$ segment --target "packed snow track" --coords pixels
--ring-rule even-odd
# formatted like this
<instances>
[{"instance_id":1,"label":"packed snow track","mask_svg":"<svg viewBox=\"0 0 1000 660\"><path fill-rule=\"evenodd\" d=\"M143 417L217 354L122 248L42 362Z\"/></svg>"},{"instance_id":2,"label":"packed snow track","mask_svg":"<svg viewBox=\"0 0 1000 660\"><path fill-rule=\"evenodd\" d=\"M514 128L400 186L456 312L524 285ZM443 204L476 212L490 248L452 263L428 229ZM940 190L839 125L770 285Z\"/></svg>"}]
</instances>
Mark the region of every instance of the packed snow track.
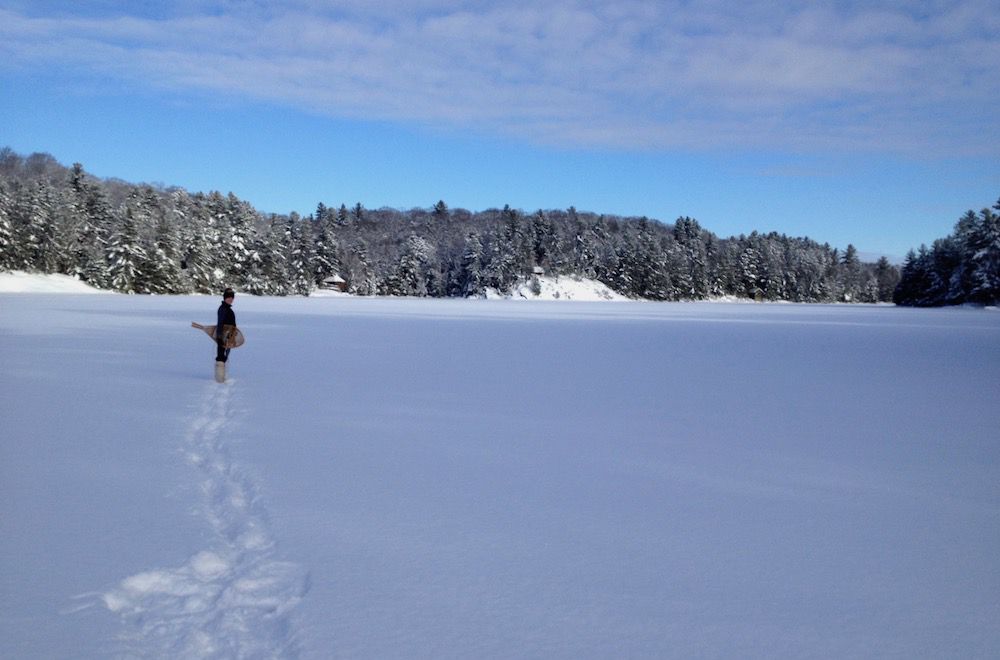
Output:
<instances>
[{"instance_id":1,"label":"packed snow track","mask_svg":"<svg viewBox=\"0 0 1000 660\"><path fill-rule=\"evenodd\" d=\"M127 627L121 638L125 654L143 657L238 658L292 658L298 655L298 641L292 621L293 610L308 589L308 579L299 565L274 559L275 548L254 480L233 461L230 449L234 430L234 399L238 384L221 385L213 383L205 387L204 401L185 433L181 449L186 460L197 474L203 499L199 512L213 532L211 545L178 567L152 569L125 578L116 588L102 595L104 606L121 616Z\"/></svg>"}]
</instances>

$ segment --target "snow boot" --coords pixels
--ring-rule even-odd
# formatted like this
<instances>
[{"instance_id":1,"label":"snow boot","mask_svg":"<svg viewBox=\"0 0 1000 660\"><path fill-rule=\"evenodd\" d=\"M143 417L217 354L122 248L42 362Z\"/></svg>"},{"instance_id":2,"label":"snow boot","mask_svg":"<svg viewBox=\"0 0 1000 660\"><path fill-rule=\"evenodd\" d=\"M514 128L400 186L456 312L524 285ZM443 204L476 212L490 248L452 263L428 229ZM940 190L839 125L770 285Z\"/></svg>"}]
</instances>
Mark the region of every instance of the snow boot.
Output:
<instances>
[{"instance_id":1,"label":"snow boot","mask_svg":"<svg viewBox=\"0 0 1000 660\"><path fill-rule=\"evenodd\" d=\"M225 362L221 361L215 361L215 380L220 383L224 383L226 378L225 367Z\"/></svg>"}]
</instances>

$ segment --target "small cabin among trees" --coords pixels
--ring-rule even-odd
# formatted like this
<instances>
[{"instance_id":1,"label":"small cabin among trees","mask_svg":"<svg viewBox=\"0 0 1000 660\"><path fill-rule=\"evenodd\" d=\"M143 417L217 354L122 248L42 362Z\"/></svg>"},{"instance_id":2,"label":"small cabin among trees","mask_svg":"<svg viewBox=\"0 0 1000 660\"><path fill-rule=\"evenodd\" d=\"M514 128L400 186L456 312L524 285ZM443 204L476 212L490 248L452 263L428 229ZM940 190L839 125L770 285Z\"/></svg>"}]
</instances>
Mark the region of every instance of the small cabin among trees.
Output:
<instances>
[{"instance_id":1,"label":"small cabin among trees","mask_svg":"<svg viewBox=\"0 0 1000 660\"><path fill-rule=\"evenodd\" d=\"M343 292L347 292L348 288L348 284L339 274L334 274L323 279L320 284L320 288Z\"/></svg>"}]
</instances>

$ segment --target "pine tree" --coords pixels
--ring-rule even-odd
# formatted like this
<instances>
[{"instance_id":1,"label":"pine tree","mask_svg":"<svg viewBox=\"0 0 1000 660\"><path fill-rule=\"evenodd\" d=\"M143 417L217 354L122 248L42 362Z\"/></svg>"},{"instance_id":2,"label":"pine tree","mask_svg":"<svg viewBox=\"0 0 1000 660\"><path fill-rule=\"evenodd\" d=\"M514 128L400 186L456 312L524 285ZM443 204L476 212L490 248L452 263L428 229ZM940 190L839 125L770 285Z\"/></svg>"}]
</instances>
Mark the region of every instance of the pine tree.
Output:
<instances>
[{"instance_id":1,"label":"pine tree","mask_svg":"<svg viewBox=\"0 0 1000 660\"><path fill-rule=\"evenodd\" d=\"M85 176L82 166L74 166L71 178L72 197L71 207L80 220L77 229L77 243L75 249L75 267L77 276L82 280L97 288L107 288L111 286L106 253L111 230L116 221L110 203L102 186Z\"/></svg>"},{"instance_id":2,"label":"pine tree","mask_svg":"<svg viewBox=\"0 0 1000 660\"><path fill-rule=\"evenodd\" d=\"M739 286L738 295L749 298L760 300L764 298L764 291L760 284L760 264L762 260L757 247L751 242L746 242L739 255L738 268L738 278Z\"/></svg>"},{"instance_id":3,"label":"pine tree","mask_svg":"<svg viewBox=\"0 0 1000 660\"><path fill-rule=\"evenodd\" d=\"M892 301L894 291L899 281L899 274L897 269L891 265L887 257L882 256L877 263L876 270L877 302L888 302Z\"/></svg>"},{"instance_id":4,"label":"pine tree","mask_svg":"<svg viewBox=\"0 0 1000 660\"><path fill-rule=\"evenodd\" d=\"M285 296L291 292L288 274L288 264L291 257L292 235L292 227L289 220L271 216L266 238L263 242L259 252L264 292L270 295Z\"/></svg>"},{"instance_id":5,"label":"pine tree","mask_svg":"<svg viewBox=\"0 0 1000 660\"><path fill-rule=\"evenodd\" d=\"M966 293L963 286L963 266L962 247L953 235L947 238L935 240L932 249L932 263L936 278L940 283L934 293L933 305L952 304L960 304L965 301Z\"/></svg>"},{"instance_id":6,"label":"pine tree","mask_svg":"<svg viewBox=\"0 0 1000 660\"><path fill-rule=\"evenodd\" d=\"M220 230L227 233L223 245L228 257L226 280L230 286L246 289L246 270L251 257L251 251L256 238L256 211L247 203L238 199L230 192L226 200L226 210L225 214L228 220L228 226L224 229L220 226Z\"/></svg>"},{"instance_id":7,"label":"pine tree","mask_svg":"<svg viewBox=\"0 0 1000 660\"><path fill-rule=\"evenodd\" d=\"M170 277L166 254L159 251L153 228L164 215L155 191L149 185L131 189L127 203L127 213L135 224L138 246L142 256L136 263L136 278L131 283L130 292L143 293L170 293L177 282L168 282Z\"/></svg>"},{"instance_id":8,"label":"pine tree","mask_svg":"<svg viewBox=\"0 0 1000 660\"><path fill-rule=\"evenodd\" d=\"M682 259L677 268L677 276L675 276L675 284L678 293L681 297L691 299L704 299L708 294L708 266L707 251L701 228L697 221L688 217L681 217L675 222L673 233L674 239L679 247Z\"/></svg>"},{"instance_id":9,"label":"pine tree","mask_svg":"<svg viewBox=\"0 0 1000 660\"><path fill-rule=\"evenodd\" d=\"M50 186L43 181L39 180L27 186L22 186L15 201L15 212L13 226L20 245L15 266L20 269L48 273L55 272L57 260L54 243L54 202Z\"/></svg>"},{"instance_id":10,"label":"pine tree","mask_svg":"<svg viewBox=\"0 0 1000 660\"><path fill-rule=\"evenodd\" d=\"M392 278L392 287L394 291L389 295L398 295L422 297L426 297L433 283L430 281L436 256L433 246L423 238L412 234L407 241L405 249L399 260L398 267Z\"/></svg>"},{"instance_id":11,"label":"pine tree","mask_svg":"<svg viewBox=\"0 0 1000 660\"><path fill-rule=\"evenodd\" d=\"M624 250L621 261L626 271L626 278L631 283L633 296L660 301L672 299L674 295L673 285L670 273L668 254L664 248L654 237L649 220L644 217L639 220L636 233L631 240L623 245Z\"/></svg>"},{"instance_id":12,"label":"pine tree","mask_svg":"<svg viewBox=\"0 0 1000 660\"><path fill-rule=\"evenodd\" d=\"M422 282L419 278L419 263L408 247L400 257L396 269L384 283L382 293L386 295L401 296L413 296L426 294L422 288ZM421 286L421 291L418 292L418 286Z\"/></svg>"},{"instance_id":13,"label":"pine tree","mask_svg":"<svg viewBox=\"0 0 1000 660\"><path fill-rule=\"evenodd\" d=\"M351 244L344 263L345 272L344 276L348 283L349 291L358 295L366 296L375 294L379 286L379 282L372 263L367 243L361 238L356 238Z\"/></svg>"},{"instance_id":14,"label":"pine tree","mask_svg":"<svg viewBox=\"0 0 1000 660\"><path fill-rule=\"evenodd\" d=\"M80 226L83 220L82 215L77 213L74 207L72 196L64 188L59 187L55 188L56 204L54 212L54 225L53 246L55 257L55 272L79 278L79 274L76 257Z\"/></svg>"},{"instance_id":15,"label":"pine tree","mask_svg":"<svg viewBox=\"0 0 1000 660\"><path fill-rule=\"evenodd\" d=\"M140 244L137 225L131 208L126 208L121 222L108 247L107 256L108 267L111 287L118 291L125 293L138 293L145 292L140 289L143 276L141 266L147 257Z\"/></svg>"},{"instance_id":16,"label":"pine tree","mask_svg":"<svg viewBox=\"0 0 1000 660\"><path fill-rule=\"evenodd\" d=\"M570 207L567 212L567 220L569 224L570 236L570 256L565 260L571 273L578 273L584 277L591 279L597 279L599 244L596 238L593 228L581 220L579 215L574 207Z\"/></svg>"},{"instance_id":17,"label":"pine tree","mask_svg":"<svg viewBox=\"0 0 1000 660\"><path fill-rule=\"evenodd\" d=\"M350 223L350 219L351 217L347 209L346 205L342 204L338 210L336 217L336 226L343 228L348 226Z\"/></svg>"},{"instance_id":18,"label":"pine tree","mask_svg":"<svg viewBox=\"0 0 1000 660\"><path fill-rule=\"evenodd\" d=\"M322 216L318 216L315 222L315 232L316 230L314 264L316 284L320 284L325 279L331 276L340 274L341 267L339 257L340 247L334 235L334 222L325 211Z\"/></svg>"},{"instance_id":19,"label":"pine tree","mask_svg":"<svg viewBox=\"0 0 1000 660\"><path fill-rule=\"evenodd\" d=\"M982 210L977 223L970 235L970 239L973 252L971 268L972 272L969 300L984 304L997 304L1000 300L1000 216L988 208ZM993 208L1000 211L1000 199Z\"/></svg>"},{"instance_id":20,"label":"pine tree","mask_svg":"<svg viewBox=\"0 0 1000 660\"><path fill-rule=\"evenodd\" d=\"M484 248L478 232L472 231L467 234L461 261L461 272L459 278L458 294L464 297L483 296L485 291L483 267L484 255Z\"/></svg>"},{"instance_id":21,"label":"pine tree","mask_svg":"<svg viewBox=\"0 0 1000 660\"><path fill-rule=\"evenodd\" d=\"M313 262L314 250L311 223L302 221L294 213L290 222L290 234L292 248L289 257L289 284L292 292L301 295L308 296L315 286L315 274L313 270Z\"/></svg>"},{"instance_id":22,"label":"pine tree","mask_svg":"<svg viewBox=\"0 0 1000 660\"><path fill-rule=\"evenodd\" d=\"M615 221L609 219L603 215L599 215L596 219L590 229L594 241L597 246L595 269L595 275L596 279L618 293L628 297L635 297L629 277L630 268L622 261L622 255L625 250L619 226Z\"/></svg>"},{"instance_id":23,"label":"pine tree","mask_svg":"<svg viewBox=\"0 0 1000 660\"><path fill-rule=\"evenodd\" d=\"M893 302L898 305L913 305L916 298L918 260L916 252L911 248L905 257L901 272L900 280L894 290L893 297Z\"/></svg>"},{"instance_id":24,"label":"pine tree","mask_svg":"<svg viewBox=\"0 0 1000 660\"><path fill-rule=\"evenodd\" d=\"M198 195L194 198L202 207L199 214L207 220L206 236L209 243L209 260L213 267L213 276L218 284L228 283L233 271L232 262L232 252L230 248L231 232L229 214L229 206L226 199L217 191L212 191L208 196Z\"/></svg>"},{"instance_id":25,"label":"pine tree","mask_svg":"<svg viewBox=\"0 0 1000 660\"><path fill-rule=\"evenodd\" d=\"M510 227L511 245L511 253L513 258L514 278L514 283L532 273L535 265L535 240L533 223L520 212L506 206L502 214Z\"/></svg>"},{"instance_id":26,"label":"pine tree","mask_svg":"<svg viewBox=\"0 0 1000 660\"><path fill-rule=\"evenodd\" d=\"M220 282L211 258L212 245L208 233L210 228L207 224L196 222L190 226L190 230L184 240L187 248L182 262L185 275L192 290L198 293L216 293L219 289Z\"/></svg>"},{"instance_id":27,"label":"pine tree","mask_svg":"<svg viewBox=\"0 0 1000 660\"><path fill-rule=\"evenodd\" d=\"M14 268L17 260L15 253L18 246L15 238L11 216L13 204L4 182L0 179L0 272Z\"/></svg>"},{"instance_id":28,"label":"pine tree","mask_svg":"<svg viewBox=\"0 0 1000 660\"><path fill-rule=\"evenodd\" d=\"M707 245L707 295L716 297L735 294L735 287L733 280L734 265L738 258L733 241L720 241L712 238Z\"/></svg>"},{"instance_id":29,"label":"pine tree","mask_svg":"<svg viewBox=\"0 0 1000 660\"><path fill-rule=\"evenodd\" d=\"M933 254L925 245L921 245L916 254L912 249L908 254L903 267L901 280L894 293L893 299L896 304L916 306L929 306L943 304L944 294L946 287L939 274L935 272Z\"/></svg>"},{"instance_id":30,"label":"pine tree","mask_svg":"<svg viewBox=\"0 0 1000 660\"><path fill-rule=\"evenodd\" d=\"M265 265L269 257L267 253L268 249L268 237L257 234L254 239L243 267L242 279L244 291L252 295L267 295L270 291L265 273Z\"/></svg>"},{"instance_id":31,"label":"pine tree","mask_svg":"<svg viewBox=\"0 0 1000 660\"><path fill-rule=\"evenodd\" d=\"M762 260L758 268L759 282L766 300L787 300L789 296L788 289L789 279L785 269L785 261L781 243L782 237L773 232L765 236L760 236L760 253Z\"/></svg>"},{"instance_id":32,"label":"pine tree","mask_svg":"<svg viewBox=\"0 0 1000 660\"><path fill-rule=\"evenodd\" d=\"M857 251L853 244L849 244L842 259L842 291L843 301L850 302L858 300L861 292L861 264L857 254Z\"/></svg>"},{"instance_id":33,"label":"pine tree","mask_svg":"<svg viewBox=\"0 0 1000 660\"><path fill-rule=\"evenodd\" d=\"M514 228L509 222L500 222L494 227L488 240L488 249L489 258L484 269L484 282L488 288L492 288L501 293L509 292L517 280L518 275L514 253Z\"/></svg>"},{"instance_id":34,"label":"pine tree","mask_svg":"<svg viewBox=\"0 0 1000 660\"><path fill-rule=\"evenodd\" d=\"M151 246L147 250L150 287L150 293L173 294L185 292L186 288L182 281L179 254L179 240L175 226L167 216L162 215L157 219Z\"/></svg>"},{"instance_id":35,"label":"pine tree","mask_svg":"<svg viewBox=\"0 0 1000 660\"><path fill-rule=\"evenodd\" d=\"M974 246L975 240L974 236L979 222L977 214L970 209L956 223L952 236L952 248L955 252L956 263L948 282L948 288L947 299L950 304L958 304L969 299L974 285L972 280L974 271L973 261L976 250Z\"/></svg>"},{"instance_id":36,"label":"pine tree","mask_svg":"<svg viewBox=\"0 0 1000 660\"><path fill-rule=\"evenodd\" d=\"M549 269L556 256L556 237L555 230L550 219L542 210L538 210L532 217L531 224L531 234L534 265Z\"/></svg>"}]
</instances>

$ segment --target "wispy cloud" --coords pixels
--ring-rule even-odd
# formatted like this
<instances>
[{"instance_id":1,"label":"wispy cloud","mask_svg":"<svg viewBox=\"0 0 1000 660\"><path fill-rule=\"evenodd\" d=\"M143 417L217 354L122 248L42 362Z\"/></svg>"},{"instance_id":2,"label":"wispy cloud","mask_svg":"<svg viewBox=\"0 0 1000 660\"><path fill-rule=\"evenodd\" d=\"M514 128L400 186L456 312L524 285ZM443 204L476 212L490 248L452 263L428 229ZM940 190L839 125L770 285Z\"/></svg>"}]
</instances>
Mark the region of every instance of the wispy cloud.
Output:
<instances>
[{"instance_id":1,"label":"wispy cloud","mask_svg":"<svg viewBox=\"0 0 1000 660\"><path fill-rule=\"evenodd\" d=\"M489 3L441 0L371 3L358 1L208 2L188 0L156 15L120 11L47 11L43 8L0 10L0 66L101 77L177 93L204 92L264 100L345 118L366 118L490 132L559 145L635 148L760 148L806 150L870 150L933 155L996 154L1000 138L1000 16L993 1L818 3L786 8L785 3L700 0L666 2L574 1Z\"/></svg>"}]
</instances>

